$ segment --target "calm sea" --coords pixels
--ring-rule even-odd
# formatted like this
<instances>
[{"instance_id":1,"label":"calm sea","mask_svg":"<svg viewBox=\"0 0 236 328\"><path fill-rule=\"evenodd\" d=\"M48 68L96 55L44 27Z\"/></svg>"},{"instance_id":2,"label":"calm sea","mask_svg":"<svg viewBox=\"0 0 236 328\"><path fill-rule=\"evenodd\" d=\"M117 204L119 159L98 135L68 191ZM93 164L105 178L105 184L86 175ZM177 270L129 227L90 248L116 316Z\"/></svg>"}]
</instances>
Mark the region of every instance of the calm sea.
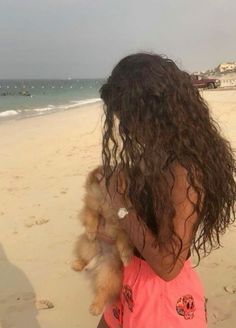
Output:
<instances>
[{"instance_id":1,"label":"calm sea","mask_svg":"<svg viewBox=\"0 0 236 328\"><path fill-rule=\"evenodd\" d=\"M99 89L104 82L104 80L94 79L68 79L66 80L0 80L0 119L19 118L35 115L42 115L47 113L62 110L67 110L74 107L99 101Z\"/></svg>"}]
</instances>

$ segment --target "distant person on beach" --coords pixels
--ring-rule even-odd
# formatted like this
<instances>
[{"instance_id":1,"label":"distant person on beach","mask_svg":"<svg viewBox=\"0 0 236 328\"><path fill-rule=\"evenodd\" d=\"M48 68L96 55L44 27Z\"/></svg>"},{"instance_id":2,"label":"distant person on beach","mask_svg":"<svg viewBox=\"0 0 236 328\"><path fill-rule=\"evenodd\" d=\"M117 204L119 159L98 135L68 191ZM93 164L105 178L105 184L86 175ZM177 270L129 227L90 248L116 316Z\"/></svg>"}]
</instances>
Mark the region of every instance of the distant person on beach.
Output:
<instances>
[{"instance_id":1,"label":"distant person on beach","mask_svg":"<svg viewBox=\"0 0 236 328\"><path fill-rule=\"evenodd\" d=\"M121 328L205 328L208 324L203 286L190 261L191 251L195 251L199 260L220 245L220 237L235 220L235 209L236 185L234 179L236 167L232 149L228 141L221 136L217 125L210 115L208 107L193 84L189 75L178 68L172 60L155 54L139 53L124 57L112 71L111 75L101 89L101 97L104 102L105 119L103 132L102 155L104 174L101 184L108 195L109 204L117 211L117 219L130 238L135 248L135 255L129 265L123 269L123 284L119 299L106 308L98 327Z\"/></svg>"}]
</instances>

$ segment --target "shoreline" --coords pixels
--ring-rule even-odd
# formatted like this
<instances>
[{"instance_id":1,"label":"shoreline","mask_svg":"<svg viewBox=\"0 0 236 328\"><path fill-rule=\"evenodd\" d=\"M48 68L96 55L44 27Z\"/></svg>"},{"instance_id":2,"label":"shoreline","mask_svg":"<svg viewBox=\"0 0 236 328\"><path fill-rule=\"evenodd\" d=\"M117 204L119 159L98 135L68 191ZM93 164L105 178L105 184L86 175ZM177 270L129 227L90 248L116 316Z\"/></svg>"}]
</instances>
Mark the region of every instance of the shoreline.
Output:
<instances>
[{"instance_id":1,"label":"shoreline","mask_svg":"<svg viewBox=\"0 0 236 328\"><path fill-rule=\"evenodd\" d=\"M38 117L51 114L68 111L73 109L77 109L86 106L88 106L102 102L103 101L99 98L93 98L91 99L87 99L75 102L74 104L69 105L69 104L50 107L48 106L46 109L42 107L43 108L38 108L26 110L8 110L0 112L0 124L9 120L20 120L34 117Z\"/></svg>"}]
</instances>

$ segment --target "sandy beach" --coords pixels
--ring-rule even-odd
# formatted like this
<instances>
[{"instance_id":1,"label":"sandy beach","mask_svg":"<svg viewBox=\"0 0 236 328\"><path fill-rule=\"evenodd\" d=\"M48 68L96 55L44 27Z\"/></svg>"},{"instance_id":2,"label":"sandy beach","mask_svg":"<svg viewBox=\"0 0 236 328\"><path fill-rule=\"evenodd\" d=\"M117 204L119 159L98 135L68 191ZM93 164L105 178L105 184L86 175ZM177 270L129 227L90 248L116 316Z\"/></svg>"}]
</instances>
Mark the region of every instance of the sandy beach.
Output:
<instances>
[{"instance_id":1,"label":"sandy beach","mask_svg":"<svg viewBox=\"0 0 236 328\"><path fill-rule=\"evenodd\" d=\"M70 265L73 258L72 250L76 238L82 231L77 218L77 214L81 207L84 181L87 174L91 169L100 163L102 106L98 103L53 114L13 121L3 122L0 126L0 176L1 180L0 195L0 328L95 328L99 318L91 316L88 311L91 295L88 282L84 274L80 274L71 270ZM205 285L208 301L209 327L233 328L236 322L236 229L232 227L222 239L223 248L215 251L208 257L203 260L197 269ZM236 90L226 91L205 91L203 95L210 107L214 117L219 123L224 134L236 148Z\"/></svg>"}]
</instances>

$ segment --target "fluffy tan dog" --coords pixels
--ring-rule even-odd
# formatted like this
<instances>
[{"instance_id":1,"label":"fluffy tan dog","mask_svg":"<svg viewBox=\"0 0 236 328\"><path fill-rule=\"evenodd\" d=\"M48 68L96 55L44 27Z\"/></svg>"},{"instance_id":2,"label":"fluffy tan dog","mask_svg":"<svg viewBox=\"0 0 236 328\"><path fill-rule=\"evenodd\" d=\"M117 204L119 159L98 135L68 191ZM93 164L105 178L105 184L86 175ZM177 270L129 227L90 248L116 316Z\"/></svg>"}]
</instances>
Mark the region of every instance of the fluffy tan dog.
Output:
<instances>
[{"instance_id":1,"label":"fluffy tan dog","mask_svg":"<svg viewBox=\"0 0 236 328\"><path fill-rule=\"evenodd\" d=\"M94 315L101 314L105 306L116 298L119 294L122 281L122 265L127 265L131 260L133 253L133 248L125 231L120 228L117 215L106 201L99 184L99 176L101 173L101 167L98 167L88 175L85 185L86 192L84 200L84 206L79 216L85 229L85 233L80 236L76 244L75 250L76 258L72 266L74 270L79 271L86 269L90 275L95 294L94 299L90 307L90 313ZM102 225L102 235L100 231L98 236L99 225Z\"/></svg>"}]
</instances>

